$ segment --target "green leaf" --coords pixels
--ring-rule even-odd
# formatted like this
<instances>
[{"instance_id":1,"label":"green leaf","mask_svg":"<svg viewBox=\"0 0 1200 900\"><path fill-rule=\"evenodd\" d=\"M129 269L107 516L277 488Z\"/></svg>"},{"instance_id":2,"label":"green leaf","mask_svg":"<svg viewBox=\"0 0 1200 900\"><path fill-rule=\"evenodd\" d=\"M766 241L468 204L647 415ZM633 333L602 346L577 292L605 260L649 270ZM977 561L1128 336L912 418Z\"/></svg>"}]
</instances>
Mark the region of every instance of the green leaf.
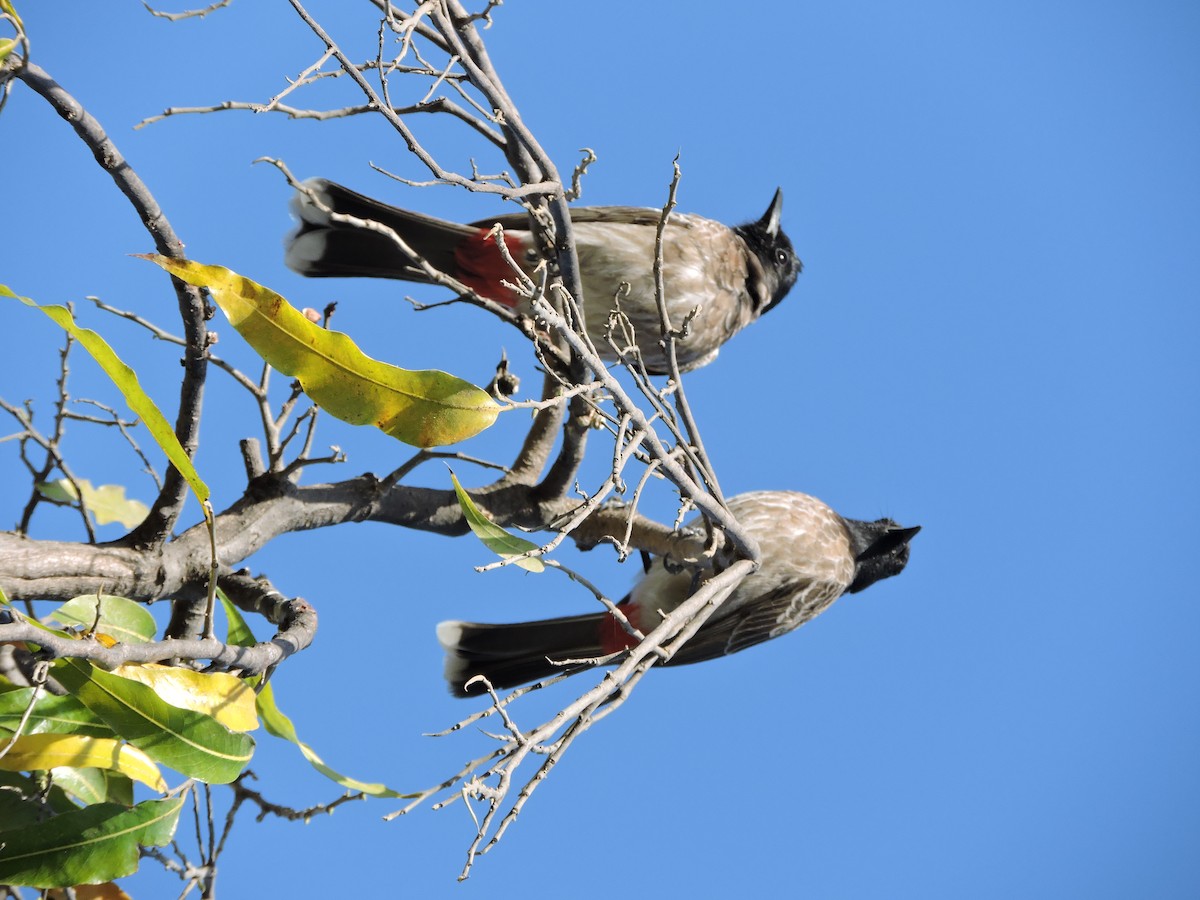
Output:
<instances>
[{"instance_id":1,"label":"green leaf","mask_svg":"<svg viewBox=\"0 0 1200 900\"><path fill-rule=\"evenodd\" d=\"M226 643L233 646L247 647L254 646L257 641L241 613L241 612L222 590L218 588L216 594L223 606L228 620Z\"/></svg>"},{"instance_id":2,"label":"green leaf","mask_svg":"<svg viewBox=\"0 0 1200 900\"><path fill-rule=\"evenodd\" d=\"M472 532L493 552L505 559L512 559L515 565L534 573L544 572L545 565L540 558L521 555L539 549L538 545L509 533L489 520L483 512L476 506L452 471L450 474L459 505Z\"/></svg>"},{"instance_id":3,"label":"green leaf","mask_svg":"<svg viewBox=\"0 0 1200 900\"><path fill-rule=\"evenodd\" d=\"M117 803L127 807L134 806L134 793L133 782L130 778L118 771L106 768L78 767L62 767L53 769L51 773L54 785L80 801L80 805L87 805L105 802Z\"/></svg>"},{"instance_id":4,"label":"green leaf","mask_svg":"<svg viewBox=\"0 0 1200 900\"><path fill-rule=\"evenodd\" d=\"M167 704L148 686L95 668L83 660L63 659L51 671L61 683L120 737L142 750L155 761L187 776L209 783L230 783L241 773L253 754L254 742L248 735L232 732L208 715Z\"/></svg>"},{"instance_id":5,"label":"green leaf","mask_svg":"<svg viewBox=\"0 0 1200 900\"><path fill-rule=\"evenodd\" d=\"M126 806L134 806L134 785L131 779L119 772L110 769L100 770L105 778L106 786L105 801L119 803Z\"/></svg>"},{"instance_id":6,"label":"green leaf","mask_svg":"<svg viewBox=\"0 0 1200 900\"><path fill-rule=\"evenodd\" d=\"M141 643L153 640L157 632L157 625L151 613L142 605L123 597L108 595L99 595L100 619L97 631L124 643ZM96 621L97 595L84 595L68 601L48 614L47 618L64 625L73 625L90 629Z\"/></svg>"},{"instance_id":7,"label":"green leaf","mask_svg":"<svg viewBox=\"0 0 1200 900\"><path fill-rule=\"evenodd\" d=\"M139 866L139 845L164 846L173 836L183 800L182 796L169 799L143 802L130 809L118 804L103 803L64 813L36 824L0 832L0 883L40 888L63 887L104 882L132 874Z\"/></svg>"},{"instance_id":8,"label":"green leaf","mask_svg":"<svg viewBox=\"0 0 1200 900\"><path fill-rule=\"evenodd\" d=\"M280 711L274 701L272 683L268 682L259 694L257 699L259 715L266 729L270 734L293 743L316 770L332 781L349 790L361 792L371 796L382 798L402 798L412 796L399 793L380 783L365 783L343 775L328 767L318 755L306 744L300 740L290 719Z\"/></svg>"},{"instance_id":9,"label":"green leaf","mask_svg":"<svg viewBox=\"0 0 1200 900\"><path fill-rule=\"evenodd\" d=\"M125 488L121 485L104 485L94 488L89 480L77 479L86 509L96 522L101 525L117 522L130 529L141 523L149 512L149 507L140 501L125 497ZM72 504L79 499L74 485L64 478L55 481L38 483L34 486L42 496L59 503Z\"/></svg>"},{"instance_id":10,"label":"green leaf","mask_svg":"<svg viewBox=\"0 0 1200 900\"><path fill-rule=\"evenodd\" d=\"M107 783L102 769L91 767L61 767L53 770L52 775L54 784L76 798L83 805L106 802L120 802L107 796Z\"/></svg>"},{"instance_id":11,"label":"green leaf","mask_svg":"<svg viewBox=\"0 0 1200 900\"><path fill-rule=\"evenodd\" d=\"M51 733L85 735L95 737L113 737L113 731L75 697L69 695L58 696L42 692L23 730L24 734ZM23 716L34 692L34 688L22 688L0 694L0 727L15 731Z\"/></svg>"},{"instance_id":12,"label":"green leaf","mask_svg":"<svg viewBox=\"0 0 1200 900\"><path fill-rule=\"evenodd\" d=\"M206 484L202 481L167 420L157 406L141 387L135 372L122 361L102 337L94 331L78 326L69 310L61 306L42 306L29 298L19 296L5 285L0 284L0 296L11 297L30 307L40 310L77 340L84 349L92 356L121 392L129 408L146 426L155 441L192 488L199 500L203 503L209 499L210 493Z\"/></svg>"},{"instance_id":13,"label":"green leaf","mask_svg":"<svg viewBox=\"0 0 1200 900\"><path fill-rule=\"evenodd\" d=\"M46 807L57 813L67 812L77 808L64 790L52 783L47 793L45 780L13 772L0 771L0 821L5 829L14 829L44 820ZM44 798L45 806L40 803Z\"/></svg>"},{"instance_id":14,"label":"green leaf","mask_svg":"<svg viewBox=\"0 0 1200 900\"><path fill-rule=\"evenodd\" d=\"M440 446L464 440L492 425L501 409L486 392L455 376L436 370L409 371L365 356L349 336L317 326L275 292L225 268L155 255L142 255L185 282L206 288L240 334L269 365L286 375L297 378L313 401L337 418L355 425L373 424L391 436L418 447Z\"/></svg>"}]
</instances>

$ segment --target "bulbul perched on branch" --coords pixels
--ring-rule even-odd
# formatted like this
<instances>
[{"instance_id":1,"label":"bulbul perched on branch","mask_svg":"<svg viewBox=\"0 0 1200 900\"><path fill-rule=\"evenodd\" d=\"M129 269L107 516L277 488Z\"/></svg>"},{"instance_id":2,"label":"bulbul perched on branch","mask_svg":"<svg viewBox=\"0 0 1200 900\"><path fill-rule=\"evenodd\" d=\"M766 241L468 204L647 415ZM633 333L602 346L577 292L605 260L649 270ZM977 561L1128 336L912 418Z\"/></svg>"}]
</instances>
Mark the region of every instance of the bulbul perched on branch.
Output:
<instances>
[{"instance_id":1,"label":"bulbul perched on branch","mask_svg":"<svg viewBox=\"0 0 1200 900\"><path fill-rule=\"evenodd\" d=\"M330 211L385 225L433 267L490 299L520 309L523 298L501 282L519 280L497 246L492 227L500 223L511 258L530 276L540 261L525 213L494 217L463 225L390 206L323 179L310 179L292 203L301 225L287 240L286 264L300 274L312 277L377 277L429 283L430 279L385 233L330 219ZM695 215L672 213L664 233L663 255L665 298L672 329L687 329L675 345L680 370L692 370L713 361L723 343L779 303L792 287L803 266L780 227L783 194L779 190L761 219L732 228ZM655 208L615 207L572 207L571 218L579 262L587 329L601 357L612 361L618 357L605 336L609 314L617 304L630 321L646 370L663 375L669 367L660 343L661 327L653 275L656 233L662 212Z\"/></svg>"},{"instance_id":2,"label":"bulbul perched on branch","mask_svg":"<svg viewBox=\"0 0 1200 900\"><path fill-rule=\"evenodd\" d=\"M899 574L908 562L910 541L921 528L900 526L889 518L868 522L844 518L817 499L798 492L749 492L728 500L729 510L758 543L762 554L761 568L746 577L666 665L677 665L698 662L733 653L792 631L824 610L842 594L859 592L879 580ZM450 621L440 623L436 633L446 652L445 676L454 695L465 696L483 691L481 683L464 686L473 676L482 675L498 690L590 666L561 666L555 662L600 659L637 643L612 614L606 612L515 624L486 624ZM645 575L618 607L632 625L645 635L699 588L695 575L687 570L671 572L656 558Z\"/></svg>"}]
</instances>

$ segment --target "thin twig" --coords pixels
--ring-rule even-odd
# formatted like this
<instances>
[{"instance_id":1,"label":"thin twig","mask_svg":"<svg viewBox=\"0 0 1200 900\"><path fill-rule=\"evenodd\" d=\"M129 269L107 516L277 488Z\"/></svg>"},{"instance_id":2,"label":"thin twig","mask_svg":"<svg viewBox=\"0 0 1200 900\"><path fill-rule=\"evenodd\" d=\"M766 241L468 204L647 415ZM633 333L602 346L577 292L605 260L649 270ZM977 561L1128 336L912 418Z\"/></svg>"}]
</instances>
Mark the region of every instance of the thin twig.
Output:
<instances>
[{"instance_id":1,"label":"thin twig","mask_svg":"<svg viewBox=\"0 0 1200 900\"><path fill-rule=\"evenodd\" d=\"M173 22L191 18L202 18L213 12L228 6L233 0L218 0L206 7L200 9L184 11L177 13L170 13L156 10L143 0L143 5L150 14Z\"/></svg>"}]
</instances>

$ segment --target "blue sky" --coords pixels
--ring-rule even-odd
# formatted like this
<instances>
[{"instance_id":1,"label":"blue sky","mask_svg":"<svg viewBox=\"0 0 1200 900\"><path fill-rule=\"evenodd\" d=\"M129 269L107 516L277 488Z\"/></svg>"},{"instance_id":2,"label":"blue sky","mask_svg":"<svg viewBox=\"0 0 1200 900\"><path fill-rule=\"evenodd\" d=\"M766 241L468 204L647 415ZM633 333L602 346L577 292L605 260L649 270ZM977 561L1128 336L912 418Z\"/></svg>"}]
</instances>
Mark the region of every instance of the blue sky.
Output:
<instances>
[{"instance_id":1,"label":"blue sky","mask_svg":"<svg viewBox=\"0 0 1200 900\"><path fill-rule=\"evenodd\" d=\"M1200 314L1200 11L1191 3L764 3L749 13L680 2L554 6L510 0L485 36L511 96L564 172L588 145L600 156L585 182L583 203L661 204L676 151L681 153L680 208L733 223L757 217L782 185L785 226L807 268L788 299L685 382L726 491L797 488L819 496L845 515L923 525L905 574L848 599L786 639L710 664L651 674L627 705L577 742L498 849L455 885L472 826L461 805L382 824L390 803L354 804L306 826L242 821L220 870L224 895L388 890L420 896L491 896L517 885L596 898L629 888L675 896L950 897L1195 897L1200 890L1200 661L1200 610L1193 581ZM299 279L281 266L288 189L256 156L279 156L300 176L322 175L445 217L486 217L496 203L448 187L415 192L371 173L368 161L415 179L426 175L384 126L231 113L130 127L167 106L267 99L321 52L285 4L238 3L201 21L167 24L128 2L84 18L69 4L24 3L35 58L98 117L153 191L195 259L228 265L309 307L340 300L336 323L374 355L408 367L436 366L485 382L503 346L532 390L538 379L514 332L465 307L415 315L399 300L412 286ZM319 641L277 675L276 695L301 732L334 767L407 790L437 782L488 746L482 735L425 738L473 709L445 693L433 627L443 617L514 620L585 610L591 601L559 577L472 571L489 558L478 544L366 525L284 538L250 563L321 612ZM90 293L174 327L172 299L157 270L126 255L151 249L135 219L62 121L19 85L1 116L6 211L0 280L44 302L75 301L172 406L177 353L86 307ZM6 309L0 334L0 395L50 404L59 336L27 310ZM254 407L217 371L211 374L199 465L225 504L241 491L237 438L254 432ZM337 795L286 747L263 735L254 768L268 797L302 807ZM148 501L152 488L105 437L77 429L72 460L84 478L120 482ZM326 422L319 437L351 455L329 478L389 469L408 454L389 440ZM500 166L462 131L425 117L413 125L447 165ZM313 3L312 10L336 35L371 55L375 31L367 4ZM605 553L562 555L618 597L636 576ZM523 425L514 416L465 449L502 460L512 456ZM12 476L0 486L0 523L15 522L28 489ZM112 399L82 358L72 374L82 395ZM68 515L36 519L38 536L77 536ZM250 364L237 336L220 321L220 354ZM532 725L557 699L540 697L515 714ZM331 89L306 104L358 102ZM444 471L430 465L417 482L444 485ZM15 447L0 443L0 465L13 472Z\"/></svg>"}]
</instances>

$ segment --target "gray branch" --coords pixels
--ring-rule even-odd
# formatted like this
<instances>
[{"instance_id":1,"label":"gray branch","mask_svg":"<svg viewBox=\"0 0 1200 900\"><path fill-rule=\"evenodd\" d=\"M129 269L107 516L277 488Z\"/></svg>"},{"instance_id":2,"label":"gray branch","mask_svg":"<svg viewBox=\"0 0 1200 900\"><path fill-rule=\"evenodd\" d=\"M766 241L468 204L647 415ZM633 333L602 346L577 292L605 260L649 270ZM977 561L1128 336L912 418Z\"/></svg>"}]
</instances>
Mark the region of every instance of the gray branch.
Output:
<instances>
[{"instance_id":1,"label":"gray branch","mask_svg":"<svg viewBox=\"0 0 1200 900\"><path fill-rule=\"evenodd\" d=\"M118 643L110 647L94 640L64 637L22 620L0 625L0 641L22 641L36 645L51 656L87 659L109 670L125 664L158 662L175 659L194 660L210 660L213 667L225 670L237 670L246 675L258 674L311 645L317 626L316 610L302 598L286 599L265 581L252 578L247 573L234 573L220 579L220 583L232 601L245 611L261 614L279 628L270 640L250 646L229 645L215 639L173 639L142 643Z\"/></svg>"},{"instance_id":2,"label":"gray branch","mask_svg":"<svg viewBox=\"0 0 1200 900\"><path fill-rule=\"evenodd\" d=\"M27 62L17 77L46 100L63 119L67 121L92 152L97 162L110 176L131 204L154 241L157 253L177 259L185 258L183 245L148 188L125 159L97 120L86 111L76 99L35 63ZM175 426L176 436L190 456L197 448L206 363L205 354L207 339L205 306L200 290L172 278L183 323L186 341L179 411ZM188 488L179 472L172 467L150 513L131 537L135 543L156 543L171 531L182 509Z\"/></svg>"}]
</instances>

